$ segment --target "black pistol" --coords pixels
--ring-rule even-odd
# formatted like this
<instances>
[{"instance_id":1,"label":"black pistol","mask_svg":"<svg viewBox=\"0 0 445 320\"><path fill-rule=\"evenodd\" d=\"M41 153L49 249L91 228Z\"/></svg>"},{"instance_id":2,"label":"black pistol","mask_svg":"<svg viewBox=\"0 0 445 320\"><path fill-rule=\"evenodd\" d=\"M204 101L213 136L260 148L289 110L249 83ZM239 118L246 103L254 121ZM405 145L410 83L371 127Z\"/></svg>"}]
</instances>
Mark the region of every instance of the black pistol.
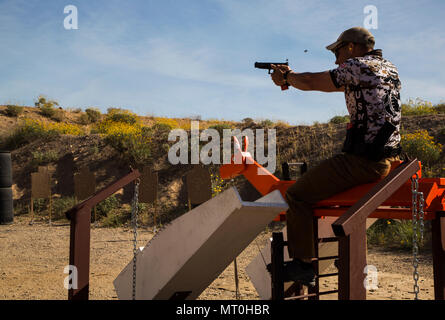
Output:
<instances>
[{"instance_id":1,"label":"black pistol","mask_svg":"<svg viewBox=\"0 0 445 320\"><path fill-rule=\"evenodd\" d=\"M284 65L288 66L288 59L286 59L286 62L255 62L254 66L255 68L264 69L268 69L268 74L272 74L271 73L270 71L272 70L271 65L273 64L278 66L279 65ZM288 85L282 85L281 88L282 90L286 90L288 89Z\"/></svg>"}]
</instances>

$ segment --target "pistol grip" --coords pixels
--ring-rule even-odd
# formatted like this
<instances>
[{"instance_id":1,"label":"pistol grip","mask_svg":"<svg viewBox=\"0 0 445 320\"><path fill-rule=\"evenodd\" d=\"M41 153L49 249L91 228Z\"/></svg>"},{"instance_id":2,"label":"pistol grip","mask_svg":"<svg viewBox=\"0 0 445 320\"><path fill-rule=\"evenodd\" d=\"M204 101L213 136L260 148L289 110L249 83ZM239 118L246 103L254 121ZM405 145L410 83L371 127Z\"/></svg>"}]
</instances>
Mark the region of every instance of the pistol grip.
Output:
<instances>
[{"instance_id":1,"label":"pistol grip","mask_svg":"<svg viewBox=\"0 0 445 320\"><path fill-rule=\"evenodd\" d=\"M282 91L286 90L290 87L287 85L282 85L281 88Z\"/></svg>"}]
</instances>

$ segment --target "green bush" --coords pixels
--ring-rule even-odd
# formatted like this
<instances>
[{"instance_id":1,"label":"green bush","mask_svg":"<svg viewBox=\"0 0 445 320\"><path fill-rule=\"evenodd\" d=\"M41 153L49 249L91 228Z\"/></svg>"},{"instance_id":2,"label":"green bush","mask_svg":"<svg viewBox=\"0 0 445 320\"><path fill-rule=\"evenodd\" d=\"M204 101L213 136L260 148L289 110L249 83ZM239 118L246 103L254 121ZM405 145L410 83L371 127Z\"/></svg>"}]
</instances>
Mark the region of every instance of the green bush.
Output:
<instances>
[{"instance_id":1,"label":"green bush","mask_svg":"<svg viewBox=\"0 0 445 320\"><path fill-rule=\"evenodd\" d=\"M115 195L112 195L107 198L99 203L96 207L96 214L98 218L101 217L106 217L109 212L116 209L120 206L119 200L117 199Z\"/></svg>"},{"instance_id":2,"label":"green bush","mask_svg":"<svg viewBox=\"0 0 445 320\"><path fill-rule=\"evenodd\" d=\"M49 199L41 198L36 198L38 199L33 199L33 210L36 215L39 214L45 215L45 211L48 215L47 209L49 209Z\"/></svg>"},{"instance_id":3,"label":"green bush","mask_svg":"<svg viewBox=\"0 0 445 320\"><path fill-rule=\"evenodd\" d=\"M374 245L383 246L387 248L395 248L399 249L412 250L413 246L413 236L414 234L412 220L378 219L367 231L367 241L369 245ZM420 229L420 225L417 226L417 236L419 248L424 248L430 239L430 231L429 233L430 225L428 221L424 221L424 226L423 239L421 239Z\"/></svg>"},{"instance_id":4,"label":"green bush","mask_svg":"<svg viewBox=\"0 0 445 320\"><path fill-rule=\"evenodd\" d=\"M96 217L100 222L103 227L118 227L129 221L131 218L131 210L126 210L120 207L119 201L114 194L98 204L96 207ZM92 212L92 219L94 216L94 212Z\"/></svg>"},{"instance_id":5,"label":"green bush","mask_svg":"<svg viewBox=\"0 0 445 320\"><path fill-rule=\"evenodd\" d=\"M445 103L441 103L441 104L434 105L434 109L435 109L437 113L444 114L445 114Z\"/></svg>"},{"instance_id":6,"label":"green bush","mask_svg":"<svg viewBox=\"0 0 445 320\"><path fill-rule=\"evenodd\" d=\"M109 227L113 228L120 227L131 219L131 213L126 211L123 212L118 210L110 210L104 218L102 218L101 223L103 227Z\"/></svg>"},{"instance_id":7,"label":"green bush","mask_svg":"<svg viewBox=\"0 0 445 320\"><path fill-rule=\"evenodd\" d=\"M242 119L242 123L246 126L249 127L255 124L254 120L251 118L247 117L247 118Z\"/></svg>"},{"instance_id":8,"label":"green bush","mask_svg":"<svg viewBox=\"0 0 445 320\"><path fill-rule=\"evenodd\" d=\"M53 115L49 118L57 122L63 122L65 118L65 114L64 110L58 109L54 109Z\"/></svg>"},{"instance_id":9,"label":"green bush","mask_svg":"<svg viewBox=\"0 0 445 320\"><path fill-rule=\"evenodd\" d=\"M98 109L94 108L87 108L85 111L88 118L90 122L90 123L94 123L100 120L101 118L101 113Z\"/></svg>"},{"instance_id":10,"label":"green bush","mask_svg":"<svg viewBox=\"0 0 445 320\"><path fill-rule=\"evenodd\" d=\"M329 120L329 123L334 124L348 123L350 120L350 119L349 115L345 115L343 116L335 116Z\"/></svg>"},{"instance_id":11,"label":"green bush","mask_svg":"<svg viewBox=\"0 0 445 320\"><path fill-rule=\"evenodd\" d=\"M10 150L14 150L24 145L39 139L42 139L47 142L53 140L59 136L58 132L54 130L46 130L36 122L30 121L25 121L25 123L21 125L9 136L5 139L1 145L3 149Z\"/></svg>"},{"instance_id":12,"label":"green bush","mask_svg":"<svg viewBox=\"0 0 445 320\"><path fill-rule=\"evenodd\" d=\"M12 117L16 117L23 113L23 107L14 105L7 105L6 110L6 115Z\"/></svg>"},{"instance_id":13,"label":"green bush","mask_svg":"<svg viewBox=\"0 0 445 320\"><path fill-rule=\"evenodd\" d=\"M40 106L40 111L41 115L42 115L48 118L52 118L55 115L56 111L53 106L45 105L41 107Z\"/></svg>"},{"instance_id":14,"label":"green bush","mask_svg":"<svg viewBox=\"0 0 445 320\"><path fill-rule=\"evenodd\" d=\"M59 158L58 152L54 150L50 150L47 152L36 151L32 152L32 163L34 166L43 165L53 162L58 160Z\"/></svg>"},{"instance_id":15,"label":"green bush","mask_svg":"<svg viewBox=\"0 0 445 320\"><path fill-rule=\"evenodd\" d=\"M56 113L55 105L56 106L60 106L58 102L53 100L47 100L45 96L44 98L42 95L38 97L37 102L35 102L35 106L39 108L40 108L40 113L44 116L49 118L53 117Z\"/></svg>"},{"instance_id":16,"label":"green bush","mask_svg":"<svg viewBox=\"0 0 445 320\"><path fill-rule=\"evenodd\" d=\"M232 129L232 128L229 124L221 123L222 124L217 124L210 126L209 125L209 129L213 129L217 130L220 135L222 136L224 131L222 130L227 129Z\"/></svg>"},{"instance_id":17,"label":"green bush","mask_svg":"<svg viewBox=\"0 0 445 320\"><path fill-rule=\"evenodd\" d=\"M266 120L261 121L259 124L260 127L267 128L272 127L274 126L274 122L268 119L264 119Z\"/></svg>"},{"instance_id":18,"label":"green bush","mask_svg":"<svg viewBox=\"0 0 445 320\"><path fill-rule=\"evenodd\" d=\"M87 125L91 123L90 119L87 114L81 114L78 119L78 123L79 123L83 125Z\"/></svg>"},{"instance_id":19,"label":"green bush","mask_svg":"<svg viewBox=\"0 0 445 320\"><path fill-rule=\"evenodd\" d=\"M132 125L137 123L138 119L137 115L127 110L122 109L118 108L108 108L108 110L107 119L108 119L114 122L121 122L126 123Z\"/></svg>"},{"instance_id":20,"label":"green bush","mask_svg":"<svg viewBox=\"0 0 445 320\"><path fill-rule=\"evenodd\" d=\"M53 199L52 208L52 219L57 220L66 218L65 213L67 211L76 205L76 201L75 197L60 197L62 198L57 198Z\"/></svg>"},{"instance_id":21,"label":"green bush","mask_svg":"<svg viewBox=\"0 0 445 320\"><path fill-rule=\"evenodd\" d=\"M173 128L170 124L166 123L163 123L157 122L151 128L147 128L153 130L155 132L163 134L167 133L168 134ZM148 127L144 127L146 128ZM142 129L144 130L144 128ZM145 129L146 130L148 129Z\"/></svg>"}]
</instances>

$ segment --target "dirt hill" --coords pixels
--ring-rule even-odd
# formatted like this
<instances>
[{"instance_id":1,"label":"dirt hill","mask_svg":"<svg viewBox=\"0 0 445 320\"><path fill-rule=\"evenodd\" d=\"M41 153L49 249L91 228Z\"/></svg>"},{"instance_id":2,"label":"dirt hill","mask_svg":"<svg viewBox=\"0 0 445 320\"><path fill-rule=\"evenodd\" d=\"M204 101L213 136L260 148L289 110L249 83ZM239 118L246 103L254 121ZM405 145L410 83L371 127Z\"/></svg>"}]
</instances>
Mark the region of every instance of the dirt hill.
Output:
<instances>
[{"instance_id":1,"label":"dirt hill","mask_svg":"<svg viewBox=\"0 0 445 320\"><path fill-rule=\"evenodd\" d=\"M118 151L107 143L98 133L84 136L62 135L56 139L48 141L37 140L12 151L14 194L16 214L27 214L31 191L31 172L35 172L42 161L36 160L36 153L43 155L52 154L52 158L42 165L48 165L53 174L52 192L55 198L73 196L73 174L85 166L95 173L97 190L128 173L130 169L129 163L123 161ZM345 133L345 124L318 124L311 126L287 126L282 123L275 127L277 134L277 176L281 178L281 163L285 161L291 162L306 161L309 167L334 154L340 152ZM151 165L159 176L159 203L163 221L168 221L186 211L187 202L186 189L184 181L185 175L193 165L172 165L168 162L166 148L156 148L167 143L165 136L159 139L153 141L154 146ZM445 114L424 116L411 116L403 118L403 130L410 132L420 129L426 129L435 140L445 146ZM48 123L56 122L41 115L39 109L34 107L25 107L22 114L17 117L6 115L6 106L0 106L0 136L3 140L14 131L25 118L38 120ZM243 177L238 177L231 183L237 186L244 200L254 200L260 196ZM63 122L71 124L81 124L82 111L73 112L65 111ZM130 185L119 195L121 203L129 203L133 191ZM243 129L247 126L253 129L261 127L252 123L232 123L232 127ZM142 124L150 127L157 121L152 117L140 117ZM213 174L218 175L218 165L212 165L208 167ZM201 120L202 128L206 127L206 122ZM92 124L84 125L86 130ZM149 224L150 220L143 221Z\"/></svg>"}]
</instances>

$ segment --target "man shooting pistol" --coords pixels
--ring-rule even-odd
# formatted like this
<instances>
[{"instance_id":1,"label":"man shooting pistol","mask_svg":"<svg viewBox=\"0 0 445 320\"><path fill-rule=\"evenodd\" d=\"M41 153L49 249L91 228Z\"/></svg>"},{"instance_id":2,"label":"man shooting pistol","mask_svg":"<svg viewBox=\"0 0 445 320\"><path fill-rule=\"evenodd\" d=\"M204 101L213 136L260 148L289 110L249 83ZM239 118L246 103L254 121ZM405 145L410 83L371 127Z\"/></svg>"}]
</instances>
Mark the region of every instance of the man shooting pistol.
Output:
<instances>
[{"instance_id":1,"label":"man shooting pistol","mask_svg":"<svg viewBox=\"0 0 445 320\"><path fill-rule=\"evenodd\" d=\"M322 72L312 72L297 73L290 69L288 65L271 63L270 67L275 71L271 74L272 81L278 86L284 87L290 86L303 91L344 92L346 105L350 118L347 128L346 137L341 154L336 155L311 168L288 189L285 195L289 208L286 214L289 256L294 259L285 266L286 277L310 286L315 285L315 274L311 262L315 255L315 250L312 206L322 200L360 184L370 183L380 179L389 173L392 161L399 160L400 149L400 139L401 103L400 96L401 84L396 67L382 55L382 50L374 49L375 39L369 31L361 27L356 27L344 31L335 42L325 47L335 55L337 68Z\"/></svg>"},{"instance_id":2,"label":"man shooting pistol","mask_svg":"<svg viewBox=\"0 0 445 320\"><path fill-rule=\"evenodd\" d=\"M285 63L266 62L255 62L255 68L264 69L268 69L268 74L272 74L271 73L270 71L278 66L287 66L288 68L288 61L287 58ZM285 85L281 85L281 89L283 90L287 90L288 89L288 85L284 84ZM272 67L273 66L275 67Z\"/></svg>"}]
</instances>

